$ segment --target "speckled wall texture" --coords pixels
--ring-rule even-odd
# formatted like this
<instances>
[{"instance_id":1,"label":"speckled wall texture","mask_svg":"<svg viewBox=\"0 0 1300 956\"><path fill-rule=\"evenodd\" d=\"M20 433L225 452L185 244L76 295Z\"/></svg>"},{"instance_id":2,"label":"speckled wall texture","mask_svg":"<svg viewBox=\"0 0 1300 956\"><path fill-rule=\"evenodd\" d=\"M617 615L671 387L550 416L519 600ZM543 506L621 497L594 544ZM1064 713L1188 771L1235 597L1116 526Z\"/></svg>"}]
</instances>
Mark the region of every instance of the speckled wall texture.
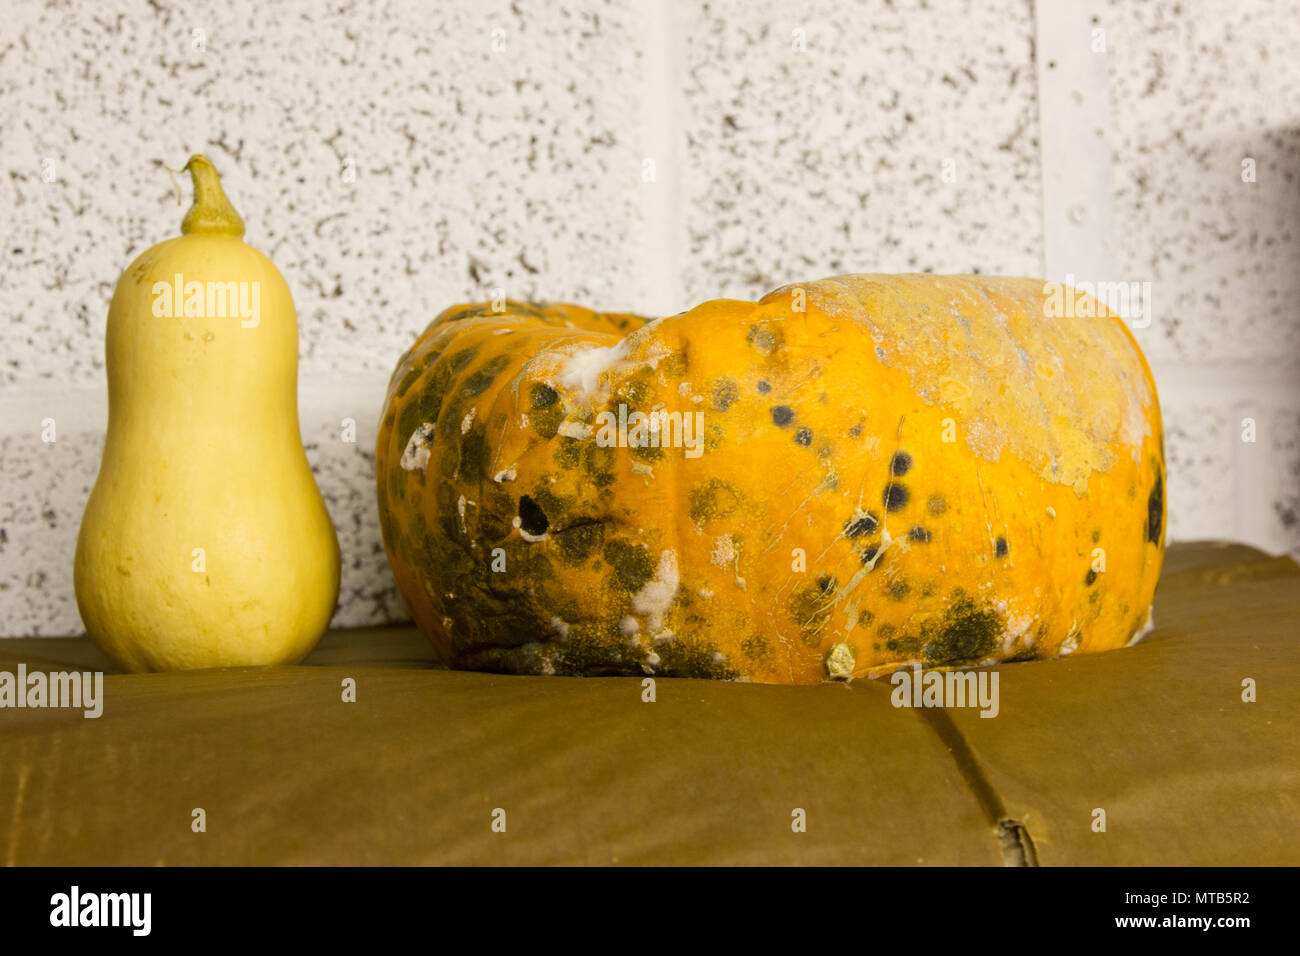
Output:
<instances>
[{"instance_id":1,"label":"speckled wall texture","mask_svg":"<svg viewBox=\"0 0 1300 956\"><path fill-rule=\"evenodd\" d=\"M291 284L300 317L302 435L346 556L337 624L381 623L406 616L385 563L372 491L374 426L389 371L417 332L445 305L492 294L576 300L599 307L669 313L714 296L755 296L786 282L857 270L1042 274L1045 229L1039 136L1042 109L1035 78L1033 1L847 3L842 0L474 2L70 3L9 2L0 31L0 153L5 265L0 281L0 635L79 633L71 580L71 552L104 437L103 317L118 273L142 249L176 232L181 213L167 172L195 151L211 155L248 224L248 239L272 257ZM1137 334L1157 373L1168 421L1170 535L1235 537L1278 551L1300 543L1300 2L1099 2L1107 41L1118 278L1153 282L1154 323ZM343 441L345 417L358 421L357 441Z\"/></svg>"}]
</instances>

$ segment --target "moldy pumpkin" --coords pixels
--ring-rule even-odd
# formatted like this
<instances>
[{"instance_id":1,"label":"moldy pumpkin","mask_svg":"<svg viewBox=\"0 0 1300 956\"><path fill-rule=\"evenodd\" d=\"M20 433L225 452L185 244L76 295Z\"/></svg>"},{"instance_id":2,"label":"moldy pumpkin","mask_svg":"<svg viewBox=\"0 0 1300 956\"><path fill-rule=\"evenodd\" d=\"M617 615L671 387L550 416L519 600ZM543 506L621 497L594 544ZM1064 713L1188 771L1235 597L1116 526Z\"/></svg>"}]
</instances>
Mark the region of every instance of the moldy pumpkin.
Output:
<instances>
[{"instance_id":1,"label":"moldy pumpkin","mask_svg":"<svg viewBox=\"0 0 1300 956\"><path fill-rule=\"evenodd\" d=\"M387 397L376 454L379 507L387 555L416 622L451 666L522 673L692 676L791 684L885 674L903 665L966 666L1120 648L1145 632L1164 547L1164 462L1160 415L1151 372L1123 321L1096 305L1097 319L1054 316L1042 281L978 276L850 275L779 289L756 302L716 300L659 321L562 305L456 306L438 316L397 366ZM600 426L628 413L703 414L702 454L692 458L672 442L605 442Z\"/></svg>"}]
</instances>

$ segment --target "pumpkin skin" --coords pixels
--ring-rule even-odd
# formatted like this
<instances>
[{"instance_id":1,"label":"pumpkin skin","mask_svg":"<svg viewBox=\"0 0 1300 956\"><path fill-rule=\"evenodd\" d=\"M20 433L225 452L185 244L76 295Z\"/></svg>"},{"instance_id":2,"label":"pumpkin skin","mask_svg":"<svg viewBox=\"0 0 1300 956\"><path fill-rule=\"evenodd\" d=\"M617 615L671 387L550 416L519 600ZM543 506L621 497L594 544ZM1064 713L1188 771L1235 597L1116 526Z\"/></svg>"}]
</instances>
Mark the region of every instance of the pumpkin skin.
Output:
<instances>
[{"instance_id":1,"label":"pumpkin skin","mask_svg":"<svg viewBox=\"0 0 1300 956\"><path fill-rule=\"evenodd\" d=\"M457 306L438 316L400 362L390 383L375 459L386 554L415 621L451 667L545 674L655 674L794 684L885 674L902 666L958 667L1119 648L1145 634L1164 547L1164 455L1159 406L1150 370L1125 324L1087 296L1078 300L1097 317L1059 317L1042 281L978 276L850 275L778 289L755 303L719 299L657 322L566 305ZM607 416L630 411L702 412L702 448L611 445Z\"/></svg>"}]
</instances>

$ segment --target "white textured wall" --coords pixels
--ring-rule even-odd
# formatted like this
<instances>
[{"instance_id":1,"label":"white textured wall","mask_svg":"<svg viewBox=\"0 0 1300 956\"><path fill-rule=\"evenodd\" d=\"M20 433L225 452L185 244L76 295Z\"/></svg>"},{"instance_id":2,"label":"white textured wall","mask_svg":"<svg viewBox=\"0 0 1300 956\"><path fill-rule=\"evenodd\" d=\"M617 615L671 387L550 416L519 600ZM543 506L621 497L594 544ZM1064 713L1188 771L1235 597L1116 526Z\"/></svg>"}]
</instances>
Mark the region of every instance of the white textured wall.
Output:
<instances>
[{"instance_id":1,"label":"white textured wall","mask_svg":"<svg viewBox=\"0 0 1300 956\"><path fill-rule=\"evenodd\" d=\"M1115 221L1106 247L1119 279L1153 282L1156 321L1139 336L1158 374L1167 420L1172 537L1233 536L1277 551L1300 545L1300 6L1298 2L1095 2L1106 40L1105 65L1050 86L1035 38L1057 13L1026 0L970 2L567 2L316 3L10 2L0 25L0 226L6 267L0 271L0 635L79 632L70 578L77 524L97 467L104 424L103 323L114 281L134 255L178 230L180 213L166 172L195 151L209 154L248 224L247 239L272 256L293 289L300 317L302 433L346 555L339 625L389 621L405 615L384 561L371 487L373 430L390 367L441 307L504 288L511 296L577 300L598 307L669 313L717 295L754 297L782 283L854 270L1046 274L1045 244L1071 227L1044 197L1040 132L1059 138L1075 92L1109 116L1081 161L1113 186L1087 200ZM343 417L360 424L356 445L339 440ZM1258 442L1242 443L1240 420L1257 419ZM1241 183L1242 158L1256 159L1258 182ZM55 419L57 441L42 442L41 421ZM642 181L646 158L655 160L655 182ZM339 175L351 158L357 181Z\"/></svg>"}]
</instances>

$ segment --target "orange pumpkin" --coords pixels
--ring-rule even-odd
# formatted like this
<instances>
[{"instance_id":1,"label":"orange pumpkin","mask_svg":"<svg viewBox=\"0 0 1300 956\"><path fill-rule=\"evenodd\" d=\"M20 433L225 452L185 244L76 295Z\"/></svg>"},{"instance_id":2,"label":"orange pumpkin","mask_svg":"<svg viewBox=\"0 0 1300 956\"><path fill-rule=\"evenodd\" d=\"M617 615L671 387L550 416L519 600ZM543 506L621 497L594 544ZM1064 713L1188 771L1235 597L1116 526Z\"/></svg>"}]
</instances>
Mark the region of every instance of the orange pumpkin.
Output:
<instances>
[{"instance_id":1,"label":"orange pumpkin","mask_svg":"<svg viewBox=\"0 0 1300 956\"><path fill-rule=\"evenodd\" d=\"M1164 468L1160 414L1150 370L1123 322L1083 296L1097 317L1062 316L1042 281L986 277L850 275L779 289L755 303L722 299L658 321L564 305L457 306L436 318L398 365L387 396L375 460L386 553L416 622L451 666L525 673L669 675L791 683L879 675L910 663L947 668L1119 648L1144 633L1163 554Z\"/></svg>"}]
</instances>

